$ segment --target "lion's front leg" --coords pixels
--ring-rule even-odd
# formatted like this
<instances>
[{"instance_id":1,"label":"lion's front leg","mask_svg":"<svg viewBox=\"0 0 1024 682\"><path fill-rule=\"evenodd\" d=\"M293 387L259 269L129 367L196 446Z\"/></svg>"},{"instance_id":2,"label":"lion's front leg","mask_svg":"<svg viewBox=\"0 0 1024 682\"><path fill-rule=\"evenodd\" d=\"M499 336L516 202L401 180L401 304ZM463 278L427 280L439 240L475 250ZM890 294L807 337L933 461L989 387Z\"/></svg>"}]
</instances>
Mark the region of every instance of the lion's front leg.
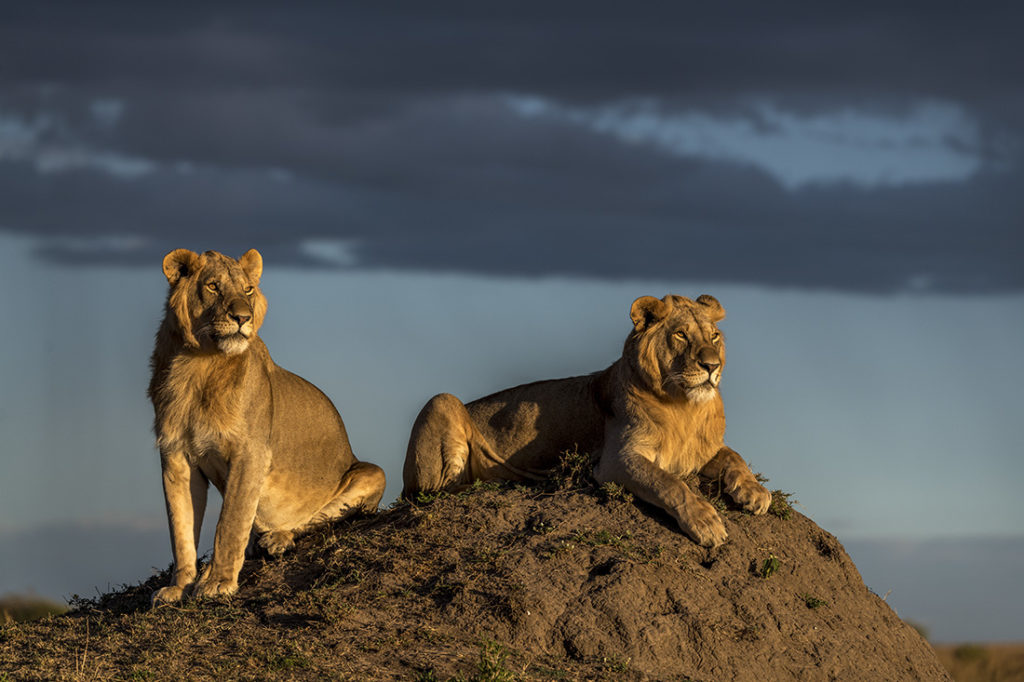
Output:
<instances>
[{"instance_id":1,"label":"lion's front leg","mask_svg":"<svg viewBox=\"0 0 1024 682\"><path fill-rule=\"evenodd\" d=\"M217 525L212 559L195 586L192 594L197 597L205 597L234 594L238 587L238 577L244 561L245 550L251 533L270 458L270 451L256 452L246 452L242 451L230 459L221 512Z\"/></svg>"},{"instance_id":2,"label":"lion's front leg","mask_svg":"<svg viewBox=\"0 0 1024 682\"><path fill-rule=\"evenodd\" d=\"M771 493L758 482L741 456L730 448L723 446L709 462L699 472L701 476L719 481L723 484L725 492L746 510L756 514L764 514L770 507L772 498Z\"/></svg>"},{"instance_id":3,"label":"lion's front leg","mask_svg":"<svg viewBox=\"0 0 1024 682\"><path fill-rule=\"evenodd\" d=\"M178 602L196 578L196 550L207 499L208 481L198 468L190 465L182 451L161 453L162 478L174 561L174 570L171 584L156 591L152 597L152 604Z\"/></svg>"},{"instance_id":4,"label":"lion's front leg","mask_svg":"<svg viewBox=\"0 0 1024 682\"><path fill-rule=\"evenodd\" d=\"M626 445L616 450L604 450L593 474L599 482L614 482L620 484L641 499L664 509L676 519L682 531L701 546L714 547L726 542L727 534L724 523L712 505L691 490L687 484L678 477L662 469L636 449Z\"/></svg>"}]
</instances>

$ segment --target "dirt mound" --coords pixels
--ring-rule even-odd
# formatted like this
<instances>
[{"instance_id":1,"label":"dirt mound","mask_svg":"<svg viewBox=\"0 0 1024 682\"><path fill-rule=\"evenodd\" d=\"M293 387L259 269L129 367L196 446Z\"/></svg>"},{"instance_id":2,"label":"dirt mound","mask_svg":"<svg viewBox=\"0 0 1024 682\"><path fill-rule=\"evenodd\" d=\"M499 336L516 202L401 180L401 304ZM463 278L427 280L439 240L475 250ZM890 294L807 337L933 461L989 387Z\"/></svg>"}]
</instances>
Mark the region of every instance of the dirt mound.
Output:
<instances>
[{"instance_id":1,"label":"dirt mound","mask_svg":"<svg viewBox=\"0 0 1024 682\"><path fill-rule=\"evenodd\" d=\"M704 489L725 517L730 541L716 550L701 549L678 533L669 516L614 489L571 480L536 486L487 484L462 493L400 505L386 512L324 528L302 539L294 553L279 561L250 560L243 571L241 592L231 599L149 610L148 595L167 580L167 574L83 604L70 615L0 629L0 669L15 678L130 677L134 679L287 679L474 680L551 679L758 680L788 679L887 680L949 679L928 644L865 585L838 540L789 507L780 494L771 514L757 518L726 505L713 490Z\"/></svg>"}]
</instances>

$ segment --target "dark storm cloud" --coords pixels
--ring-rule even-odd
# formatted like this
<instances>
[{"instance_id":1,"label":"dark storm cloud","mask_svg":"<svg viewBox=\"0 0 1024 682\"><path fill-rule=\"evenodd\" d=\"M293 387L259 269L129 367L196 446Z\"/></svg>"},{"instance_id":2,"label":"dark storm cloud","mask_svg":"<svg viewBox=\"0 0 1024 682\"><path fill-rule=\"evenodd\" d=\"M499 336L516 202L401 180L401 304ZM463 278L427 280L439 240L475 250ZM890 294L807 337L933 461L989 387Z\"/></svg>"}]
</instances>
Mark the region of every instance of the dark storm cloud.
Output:
<instances>
[{"instance_id":1,"label":"dark storm cloud","mask_svg":"<svg viewBox=\"0 0 1024 682\"><path fill-rule=\"evenodd\" d=\"M574 274L607 277L657 276L877 291L917 288L962 291L1023 289L1021 224L1024 99L1013 9L898 10L861 4L843 11L755 4L717 9L673 4L631 15L594 5L509 3L508 7L421 3L284 9L281 5L248 5L244 12L201 3L156 9L135 4L68 4L29 4L0 21L0 193L0 227L41 237L39 254L61 262L151 263L172 247L215 248L238 253L253 245L281 263L330 265L315 245L337 239L351 249L358 265L511 274ZM948 102L977 128L972 135L944 142L978 161L978 170L949 180L861 186L850 181L788 186L755 164L622 141L571 119L517 114L506 95L525 94L583 112L633 97L654 98L667 113L698 110L721 120L739 116L757 128L771 125L749 113L752 101L769 100L803 116L851 109L899 118L921 101Z\"/></svg>"}]
</instances>

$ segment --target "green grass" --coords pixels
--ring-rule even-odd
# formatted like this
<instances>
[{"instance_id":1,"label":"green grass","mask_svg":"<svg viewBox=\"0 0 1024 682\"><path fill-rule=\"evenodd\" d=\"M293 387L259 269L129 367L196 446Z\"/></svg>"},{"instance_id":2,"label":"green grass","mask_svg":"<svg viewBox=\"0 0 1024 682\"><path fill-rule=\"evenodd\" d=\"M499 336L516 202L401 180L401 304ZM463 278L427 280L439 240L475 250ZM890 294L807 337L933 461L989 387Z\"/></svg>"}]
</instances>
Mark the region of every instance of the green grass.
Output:
<instances>
[{"instance_id":1,"label":"green grass","mask_svg":"<svg viewBox=\"0 0 1024 682\"><path fill-rule=\"evenodd\" d=\"M619 500L626 502L633 502L633 494L617 483L611 482L605 482L597 490L598 495L604 502Z\"/></svg>"},{"instance_id":2,"label":"green grass","mask_svg":"<svg viewBox=\"0 0 1024 682\"><path fill-rule=\"evenodd\" d=\"M663 549L660 545L652 548L639 546L635 542L631 533L627 532L619 536L605 529L597 530L585 529L575 531L572 536L572 543L566 543L569 548L577 544L594 547L599 546L605 546L615 549L627 558L642 563L649 563L661 555Z\"/></svg>"},{"instance_id":3,"label":"green grass","mask_svg":"<svg viewBox=\"0 0 1024 682\"><path fill-rule=\"evenodd\" d=\"M772 500L769 508L768 513L777 517L783 520L788 520L792 517L793 511L793 505L800 504L797 500L791 499L793 494L776 489L770 491L772 495ZM762 485L766 485L769 481L768 477L759 472L754 474L755 479Z\"/></svg>"},{"instance_id":4,"label":"green grass","mask_svg":"<svg viewBox=\"0 0 1024 682\"><path fill-rule=\"evenodd\" d=\"M772 498L768 513L777 517L783 520L788 520L792 517L793 511L793 504L799 503L795 499L791 501L792 493L787 493L780 490L771 490Z\"/></svg>"},{"instance_id":5,"label":"green grass","mask_svg":"<svg viewBox=\"0 0 1024 682\"><path fill-rule=\"evenodd\" d=\"M813 610L825 606L829 606L827 601L814 596L810 594L801 594L800 597L808 608Z\"/></svg>"},{"instance_id":6,"label":"green grass","mask_svg":"<svg viewBox=\"0 0 1024 682\"><path fill-rule=\"evenodd\" d=\"M766 579L772 576L779 570L781 563L779 559L772 554L769 555L762 564L759 573L762 578Z\"/></svg>"},{"instance_id":7,"label":"green grass","mask_svg":"<svg viewBox=\"0 0 1024 682\"><path fill-rule=\"evenodd\" d=\"M561 488L588 488L593 486L594 482L592 472L594 464L594 456L590 453L580 452L577 448L565 451L561 454L558 466L552 478Z\"/></svg>"},{"instance_id":8,"label":"green grass","mask_svg":"<svg viewBox=\"0 0 1024 682\"><path fill-rule=\"evenodd\" d=\"M614 673L623 673L629 670L630 657L623 658L618 656L603 657L600 664L600 666L603 670Z\"/></svg>"},{"instance_id":9,"label":"green grass","mask_svg":"<svg viewBox=\"0 0 1024 682\"><path fill-rule=\"evenodd\" d=\"M515 681L515 675L506 668L506 661L509 655L507 649L494 640L484 639L481 643L480 657L477 666L477 674L470 678L470 682L511 682Z\"/></svg>"}]
</instances>

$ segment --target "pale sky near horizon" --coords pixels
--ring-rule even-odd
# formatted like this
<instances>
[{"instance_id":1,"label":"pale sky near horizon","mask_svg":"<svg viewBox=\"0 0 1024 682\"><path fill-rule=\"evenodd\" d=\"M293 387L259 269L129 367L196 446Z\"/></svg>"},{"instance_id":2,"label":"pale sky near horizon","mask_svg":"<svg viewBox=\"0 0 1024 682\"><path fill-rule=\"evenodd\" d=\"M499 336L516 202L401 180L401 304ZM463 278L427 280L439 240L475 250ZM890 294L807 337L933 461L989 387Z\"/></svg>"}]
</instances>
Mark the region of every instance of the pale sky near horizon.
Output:
<instances>
[{"instance_id":1,"label":"pale sky near horizon","mask_svg":"<svg viewBox=\"0 0 1024 682\"><path fill-rule=\"evenodd\" d=\"M358 456L382 464L390 477L386 502L397 496L408 430L418 409L435 392L452 392L467 400L517 383L598 371L616 359L629 328L628 305L639 295L714 293L727 307L728 366L722 389L727 403L728 441L781 489L792 490L821 525L849 537L921 538L1019 534L1024 516L1018 509L1017 485L1024 477L1024 422L1015 418L1024 371L1018 344L1024 333L1024 295L976 297L850 295L657 280L615 282L557 278L526 280L381 272L304 272L266 262L263 285L271 306L262 334L279 364L314 381L334 399L346 421ZM0 278L4 290L28 295L4 296L2 318L19 322L4 330L0 359L9 390L0 396L8 475L0 483L0 517L4 528L20 528L66 520L139 523L145 518L163 519L162 504L154 504L155 457L145 390L153 335L161 315L166 283L159 268L61 267L33 261L28 240L0 236ZM55 498L40 505L43 490Z\"/></svg>"}]
</instances>

